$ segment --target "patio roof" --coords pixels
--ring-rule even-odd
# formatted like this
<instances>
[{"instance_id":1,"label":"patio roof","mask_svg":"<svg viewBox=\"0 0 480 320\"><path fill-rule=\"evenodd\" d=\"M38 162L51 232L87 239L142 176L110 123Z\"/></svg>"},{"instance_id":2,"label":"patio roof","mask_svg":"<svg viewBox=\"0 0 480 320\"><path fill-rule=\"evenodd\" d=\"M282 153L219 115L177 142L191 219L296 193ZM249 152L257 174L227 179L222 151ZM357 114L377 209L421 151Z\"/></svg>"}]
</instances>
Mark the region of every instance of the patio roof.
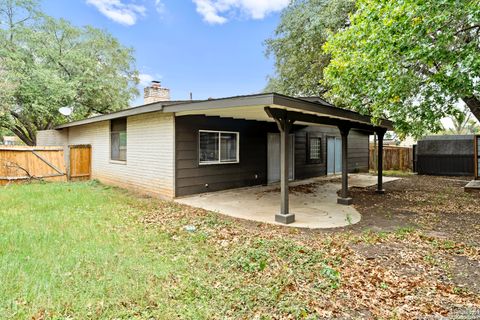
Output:
<instances>
[{"instance_id":1,"label":"patio roof","mask_svg":"<svg viewBox=\"0 0 480 320\"><path fill-rule=\"evenodd\" d=\"M265 107L280 109L312 116L335 119L352 123L352 127L359 125L360 129L373 130L379 128L389 130L393 129L393 122L386 120L381 120L377 123L372 123L371 118L352 111L335 107L319 97L308 97L296 98L274 93L259 94L213 99L194 101L169 101L154 103L127 109L105 115L101 115L57 126L56 129L60 129L123 117L160 111L168 113L175 113L179 116L186 115L201 115L225 117L244 119L262 121L274 121L270 115L265 112ZM339 125L334 121L326 121L325 125ZM298 123L312 124L312 121L308 121L304 122L299 120ZM304 120L312 120L311 118L304 118ZM313 123L319 123L317 118Z\"/></svg>"}]
</instances>

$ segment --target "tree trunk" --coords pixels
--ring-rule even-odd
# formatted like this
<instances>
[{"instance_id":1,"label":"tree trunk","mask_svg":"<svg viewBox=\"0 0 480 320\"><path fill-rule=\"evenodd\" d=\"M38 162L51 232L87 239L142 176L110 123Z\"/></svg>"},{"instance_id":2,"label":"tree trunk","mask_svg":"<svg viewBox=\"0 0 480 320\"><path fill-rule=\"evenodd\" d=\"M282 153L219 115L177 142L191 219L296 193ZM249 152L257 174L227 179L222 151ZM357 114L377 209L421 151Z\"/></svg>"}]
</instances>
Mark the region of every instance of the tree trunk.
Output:
<instances>
[{"instance_id":1,"label":"tree trunk","mask_svg":"<svg viewBox=\"0 0 480 320\"><path fill-rule=\"evenodd\" d=\"M36 146L36 132L38 127L30 120L22 116L22 114L12 111L10 113L15 120L16 123L14 125L10 130L22 140L26 144L29 146Z\"/></svg>"},{"instance_id":2,"label":"tree trunk","mask_svg":"<svg viewBox=\"0 0 480 320\"><path fill-rule=\"evenodd\" d=\"M469 97L466 97L462 98L462 99L469 108L472 113L477 119L479 122L480 120L480 101L477 97L473 96Z\"/></svg>"},{"instance_id":3,"label":"tree trunk","mask_svg":"<svg viewBox=\"0 0 480 320\"><path fill-rule=\"evenodd\" d=\"M35 136L32 138L30 137L21 130L17 128L10 128L11 131L27 145L30 146L35 146L36 144L36 136Z\"/></svg>"}]
</instances>

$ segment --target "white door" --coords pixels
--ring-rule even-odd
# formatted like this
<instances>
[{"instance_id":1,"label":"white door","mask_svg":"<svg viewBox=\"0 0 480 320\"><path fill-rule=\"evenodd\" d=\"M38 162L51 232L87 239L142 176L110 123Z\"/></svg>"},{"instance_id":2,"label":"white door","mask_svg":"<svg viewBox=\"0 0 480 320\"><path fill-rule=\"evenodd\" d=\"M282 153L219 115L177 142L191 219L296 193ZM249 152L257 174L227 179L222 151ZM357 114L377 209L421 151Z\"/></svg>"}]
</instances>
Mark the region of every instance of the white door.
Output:
<instances>
[{"instance_id":1,"label":"white door","mask_svg":"<svg viewBox=\"0 0 480 320\"><path fill-rule=\"evenodd\" d=\"M267 152L268 150L267 159L267 182L272 183L280 181L280 133L268 133ZM289 147L290 145L289 152L290 156L289 161L289 181L294 179L294 164L295 137L293 133L290 136Z\"/></svg>"},{"instance_id":2,"label":"white door","mask_svg":"<svg viewBox=\"0 0 480 320\"><path fill-rule=\"evenodd\" d=\"M342 142L340 138L336 137L327 137L327 174L340 174L342 170Z\"/></svg>"}]
</instances>

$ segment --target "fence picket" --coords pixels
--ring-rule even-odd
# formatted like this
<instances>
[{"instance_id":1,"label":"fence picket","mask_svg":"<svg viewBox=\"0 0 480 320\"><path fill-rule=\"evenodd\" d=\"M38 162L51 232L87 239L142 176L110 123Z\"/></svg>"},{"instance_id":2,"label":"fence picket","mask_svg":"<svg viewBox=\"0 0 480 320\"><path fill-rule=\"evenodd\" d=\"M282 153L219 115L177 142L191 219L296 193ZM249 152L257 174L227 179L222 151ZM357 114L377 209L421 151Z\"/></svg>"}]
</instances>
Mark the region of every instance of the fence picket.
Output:
<instances>
[{"instance_id":1,"label":"fence picket","mask_svg":"<svg viewBox=\"0 0 480 320\"><path fill-rule=\"evenodd\" d=\"M51 181L66 181L66 174L64 156L64 151L62 147L43 147L7 146L9 147L2 146L0 149L0 185L8 184L13 181L18 181L34 179L43 179Z\"/></svg>"},{"instance_id":2,"label":"fence picket","mask_svg":"<svg viewBox=\"0 0 480 320\"><path fill-rule=\"evenodd\" d=\"M413 167L413 148L406 147L388 146L384 146L383 153L383 170L389 170L412 171ZM374 159L376 159L375 154L376 151L373 146L370 146L369 153L370 151L369 162L369 167L371 170L375 170L376 166Z\"/></svg>"}]
</instances>

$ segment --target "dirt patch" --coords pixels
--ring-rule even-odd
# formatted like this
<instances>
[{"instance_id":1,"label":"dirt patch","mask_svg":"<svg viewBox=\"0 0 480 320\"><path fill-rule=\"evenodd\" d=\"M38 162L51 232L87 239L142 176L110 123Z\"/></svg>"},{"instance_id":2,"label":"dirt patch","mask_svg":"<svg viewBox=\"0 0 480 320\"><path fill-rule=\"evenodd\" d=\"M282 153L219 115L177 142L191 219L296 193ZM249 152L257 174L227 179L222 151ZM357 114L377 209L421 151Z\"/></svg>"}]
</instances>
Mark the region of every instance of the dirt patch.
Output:
<instances>
[{"instance_id":1,"label":"dirt patch","mask_svg":"<svg viewBox=\"0 0 480 320\"><path fill-rule=\"evenodd\" d=\"M310 183L297 185L293 186L289 186L289 193L294 194L311 194L316 192L318 187L324 185L328 183L337 183L341 181L339 178L334 178L336 179L324 180L318 181ZM279 187L263 191L256 193L257 197L257 198L261 198L263 196L267 194L274 193L280 193L281 189Z\"/></svg>"},{"instance_id":2,"label":"dirt patch","mask_svg":"<svg viewBox=\"0 0 480 320\"><path fill-rule=\"evenodd\" d=\"M450 266L451 270L452 280L459 288L469 290L479 295L480 295L480 262L475 260L469 259L463 256L453 256L453 262Z\"/></svg>"},{"instance_id":3,"label":"dirt patch","mask_svg":"<svg viewBox=\"0 0 480 320\"><path fill-rule=\"evenodd\" d=\"M415 249L409 251L408 244L395 242L393 243L383 243L383 245L362 243L354 246L352 249L368 260L375 260L375 262L383 265L396 272L400 276L413 276L426 271L417 264L407 264L405 257L412 259L411 253L416 252Z\"/></svg>"},{"instance_id":4,"label":"dirt patch","mask_svg":"<svg viewBox=\"0 0 480 320\"><path fill-rule=\"evenodd\" d=\"M400 227L415 227L427 232L440 232L449 238L477 245L480 245L480 197L464 192L463 188L469 179L441 177L413 176L385 184L386 195L377 195L374 187L365 189L355 188L351 190L351 195L354 200L354 206L362 215L362 221L349 229L356 231L362 231L369 229L380 231L391 231Z\"/></svg>"}]
</instances>

